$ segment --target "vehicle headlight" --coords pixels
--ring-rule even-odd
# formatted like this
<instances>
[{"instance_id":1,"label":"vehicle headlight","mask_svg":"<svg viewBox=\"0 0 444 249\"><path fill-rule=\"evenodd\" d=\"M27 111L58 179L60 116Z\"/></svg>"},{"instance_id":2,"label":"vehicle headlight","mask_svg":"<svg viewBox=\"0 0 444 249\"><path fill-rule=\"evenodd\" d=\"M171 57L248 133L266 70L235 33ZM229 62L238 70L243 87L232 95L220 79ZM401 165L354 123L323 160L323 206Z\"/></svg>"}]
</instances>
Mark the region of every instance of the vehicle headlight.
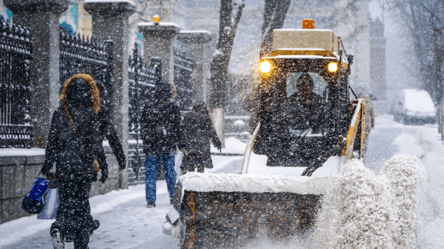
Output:
<instances>
[{"instance_id":1,"label":"vehicle headlight","mask_svg":"<svg viewBox=\"0 0 444 249\"><path fill-rule=\"evenodd\" d=\"M338 69L338 63L336 62L330 62L328 65L328 71L332 73L336 72Z\"/></svg>"},{"instance_id":2,"label":"vehicle headlight","mask_svg":"<svg viewBox=\"0 0 444 249\"><path fill-rule=\"evenodd\" d=\"M272 67L272 63L269 61L262 61L259 66L259 69L261 73L269 73L271 71Z\"/></svg>"}]
</instances>

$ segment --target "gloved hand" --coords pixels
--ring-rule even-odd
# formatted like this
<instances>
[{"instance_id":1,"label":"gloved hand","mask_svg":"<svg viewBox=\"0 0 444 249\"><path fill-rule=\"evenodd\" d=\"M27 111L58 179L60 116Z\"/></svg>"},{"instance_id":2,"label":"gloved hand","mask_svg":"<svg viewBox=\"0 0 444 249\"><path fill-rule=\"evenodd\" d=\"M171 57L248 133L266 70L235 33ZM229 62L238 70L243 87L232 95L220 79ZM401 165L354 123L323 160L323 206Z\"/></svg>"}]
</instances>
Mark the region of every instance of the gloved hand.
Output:
<instances>
[{"instance_id":1,"label":"gloved hand","mask_svg":"<svg viewBox=\"0 0 444 249\"><path fill-rule=\"evenodd\" d=\"M46 178L47 180L52 181L56 179L56 177L55 173L51 172L47 172L43 173L42 171L42 173Z\"/></svg>"},{"instance_id":2,"label":"gloved hand","mask_svg":"<svg viewBox=\"0 0 444 249\"><path fill-rule=\"evenodd\" d=\"M323 163L319 157L315 159L314 158L311 164L304 170L301 176L312 176L313 173L320 167L322 167Z\"/></svg>"},{"instance_id":3,"label":"gloved hand","mask_svg":"<svg viewBox=\"0 0 444 249\"><path fill-rule=\"evenodd\" d=\"M217 140L215 144L214 145L221 153L222 145L222 144L220 140Z\"/></svg>"},{"instance_id":4,"label":"gloved hand","mask_svg":"<svg viewBox=\"0 0 444 249\"><path fill-rule=\"evenodd\" d=\"M93 174L92 181L95 182L99 179L97 179L98 173L97 172L93 172Z\"/></svg>"},{"instance_id":5,"label":"gloved hand","mask_svg":"<svg viewBox=\"0 0 444 249\"><path fill-rule=\"evenodd\" d=\"M101 170L101 174L100 181L101 183L105 183L106 179L107 181L108 175L108 169L106 168L102 169Z\"/></svg>"},{"instance_id":6,"label":"gloved hand","mask_svg":"<svg viewBox=\"0 0 444 249\"><path fill-rule=\"evenodd\" d=\"M48 173L44 174L45 178L49 181L49 186L47 187L52 188L56 188L58 184L56 174L55 172L46 172Z\"/></svg>"}]
</instances>

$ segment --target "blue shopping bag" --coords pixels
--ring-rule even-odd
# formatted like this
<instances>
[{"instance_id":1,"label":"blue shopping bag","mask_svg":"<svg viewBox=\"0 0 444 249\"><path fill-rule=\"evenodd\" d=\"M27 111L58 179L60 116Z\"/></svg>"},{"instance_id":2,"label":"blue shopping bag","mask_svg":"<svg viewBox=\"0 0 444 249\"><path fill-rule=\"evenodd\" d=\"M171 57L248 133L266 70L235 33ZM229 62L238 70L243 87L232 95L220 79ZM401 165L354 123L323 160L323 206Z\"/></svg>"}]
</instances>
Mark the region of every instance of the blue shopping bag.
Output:
<instances>
[{"instance_id":1,"label":"blue shopping bag","mask_svg":"<svg viewBox=\"0 0 444 249\"><path fill-rule=\"evenodd\" d=\"M44 207L43 198L43 197L47 190L48 189L49 181L42 177L37 177L31 189L27 195L24 198L22 202L22 209L27 212L31 214L36 214L42 211Z\"/></svg>"},{"instance_id":2,"label":"blue shopping bag","mask_svg":"<svg viewBox=\"0 0 444 249\"><path fill-rule=\"evenodd\" d=\"M59 196L58 189L56 188L49 188L45 194L44 197L44 207L43 209L37 216L38 219L55 219L56 217L57 210L59 206Z\"/></svg>"}]
</instances>

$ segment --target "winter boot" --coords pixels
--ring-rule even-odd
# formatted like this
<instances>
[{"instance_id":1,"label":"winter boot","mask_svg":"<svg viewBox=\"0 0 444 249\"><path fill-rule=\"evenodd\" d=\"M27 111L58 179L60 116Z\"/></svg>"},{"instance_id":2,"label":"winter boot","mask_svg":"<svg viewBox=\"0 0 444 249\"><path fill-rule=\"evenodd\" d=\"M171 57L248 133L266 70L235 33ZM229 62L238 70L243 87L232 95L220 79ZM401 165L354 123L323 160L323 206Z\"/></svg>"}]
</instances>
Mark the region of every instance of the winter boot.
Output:
<instances>
[{"instance_id":1,"label":"winter boot","mask_svg":"<svg viewBox=\"0 0 444 249\"><path fill-rule=\"evenodd\" d=\"M52 238L52 241L54 249L63 249L65 248L64 243L64 241L61 233L59 229L57 228L53 228L50 233Z\"/></svg>"},{"instance_id":2,"label":"winter boot","mask_svg":"<svg viewBox=\"0 0 444 249\"><path fill-rule=\"evenodd\" d=\"M94 224L95 226L94 230L98 229L100 226L100 221L98 220L94 220Z\"/></svg>"},{"instance_id":3,"label":"winter boot","mask_svg":"<svg viewBox=\"0 0 444 249\"><path fill-rule=\"evenodd\" d=\"M100 224L99 220L94 220L93 223L93 229L90 233L90 235L92 235L96 229L97 230L100 226Z\"/></svg>"},{"instance_id":4,"label":"winter boot","mask_svg":"<svg viewBox=\"0 0 444 249\"><path fill-rule=\"evenodd\" d=\"M155 206L155 202L153 201L148 201L147 203L147 207L150 208L154 208Z\"/></svg>"}]
</instances>

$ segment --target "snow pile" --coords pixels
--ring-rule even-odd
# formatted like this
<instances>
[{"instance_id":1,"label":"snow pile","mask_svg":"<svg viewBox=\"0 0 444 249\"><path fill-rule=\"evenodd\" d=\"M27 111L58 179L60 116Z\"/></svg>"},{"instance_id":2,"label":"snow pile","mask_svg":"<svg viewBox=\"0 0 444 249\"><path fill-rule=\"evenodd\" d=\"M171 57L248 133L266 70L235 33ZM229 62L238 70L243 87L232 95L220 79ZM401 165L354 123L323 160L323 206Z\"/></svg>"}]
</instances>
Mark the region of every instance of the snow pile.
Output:
<instances>
[{"instance_id":1,"label":"snow pile","mask_svg":"<svg viewBox=\"0 0 444 249\"><path fill-rule=\"evenodd\" d=\"M382 175L386 177L389 182L388 192L390 195L390 203L393 208L394 206L395 224L395 229L392 233L393 240L396 247L409 248L414 248L416 236L415 233L416 218L415 214L416 204L416 198L418 191L418 184L422 177L422 173L419 168L417 158L410 156L396 156L387 161L382 170Z\"/></svg>"},{"instance_id":2,"label":"snow pile","mask_svg":"<svg viewBox=\"0 0 444 249\"><path fill-rule=\"evenodd\" d=\"M354 160L345 164L339 177L338 183L326 197L323 207L318 219L317 228L313 236L314 241L319 248L383 248L387 245L391 244L391 237L388 229L390 214L390 208L385 195L385 185L370 169L365 168L362 161Z\"/></svg>"},{"instance_id":3,"label":"snow pile","mask_svg":"<svg viewBox=\"0 0 444 249\"><path fill-rule=\"evenodd\" d=\"M413 248L415 240L414 230L415 220L415 207L418 181L422 178L416 159L410 156L396 156L387 162L381 175L375 175L373 171L365 167L361 161L355 160L345 164L337 180L337 185L327 194L318 218L317 227L313 234L312 241L318 248Z\"/></svg>"}]
</instances>

